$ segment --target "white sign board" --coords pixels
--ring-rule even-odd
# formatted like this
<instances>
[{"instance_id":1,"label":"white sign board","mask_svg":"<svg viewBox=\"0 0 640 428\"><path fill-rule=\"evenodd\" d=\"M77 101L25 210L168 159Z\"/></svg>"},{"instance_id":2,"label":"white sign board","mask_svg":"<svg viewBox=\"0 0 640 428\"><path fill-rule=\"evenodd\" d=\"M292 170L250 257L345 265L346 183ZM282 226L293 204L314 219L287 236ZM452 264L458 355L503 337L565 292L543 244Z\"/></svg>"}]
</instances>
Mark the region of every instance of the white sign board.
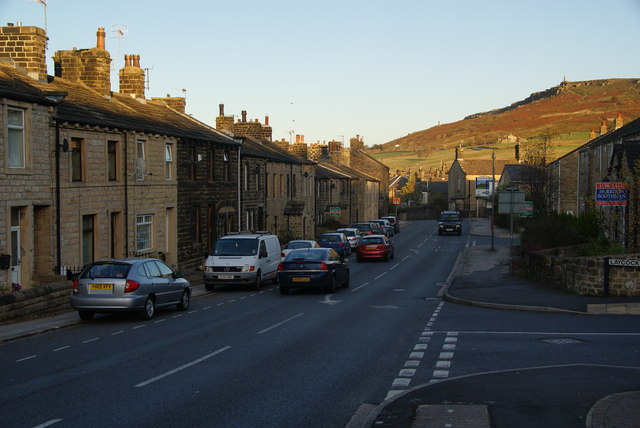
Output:
<instances>
[{"instance_id":1,"label":"white sign board","mask_svg":"<svg viewBox=\"0 0 640 428\"><path fill-rule=\"evenodd\" d=\"M609 265L612 266L625 266L636 267L640 267L640 260L634 259L609 259Z\"/></svg>"}]
</instances>

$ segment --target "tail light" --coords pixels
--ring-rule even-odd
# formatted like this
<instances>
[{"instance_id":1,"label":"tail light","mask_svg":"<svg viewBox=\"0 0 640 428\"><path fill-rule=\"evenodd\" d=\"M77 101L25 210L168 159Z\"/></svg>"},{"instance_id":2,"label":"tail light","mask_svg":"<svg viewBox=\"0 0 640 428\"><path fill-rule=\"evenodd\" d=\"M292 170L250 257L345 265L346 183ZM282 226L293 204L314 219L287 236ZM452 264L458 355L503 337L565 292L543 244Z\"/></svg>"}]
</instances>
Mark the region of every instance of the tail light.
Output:
<instances>
[{"instance_id":1,"label":"tail light","mask_svg":"<svg viewBox=\"0 0 640 428\"><path fill-rule=\"evenodd\" d=\"M386 245L384 244L378 244L377 247L378 245L378 249L385 249L386 247Z\"/></svg>"},{"instance_id":2,"label":"tail light","mask_svg":"<svg viewBox=\"0 0 640 428\"><path fill-rule=\"evenodd\" d=\"M279 271L283 271L283 264L281 263L279 263L277 269Z\"/></svg>"},{"instance_id":3,"label":"tail light","mask_svg":"<svg viewBox=\"0 0 640 428\"><path fill-rule=\"evenodd\" d=\"M281 256L282 258L286 257L286 254L283 252L281 252Z\"/></svg>"},{"instance_id":4,"label":"tail light","mask_svg":"<svg viewBox=\"0 0 640 428\"><path fill-rule=\"evenodd\" d=\"M79 292L78 285L78 281L77 279L73 281L72 286L72 290L73 294L78 294Z\"/></svg>"},{"instance_id":5,"label":"tail light","mask_svg":"<svg viewBox=\"0 0 640 428\"><path fill-rule=\"evenodd\" d=\"M340 247L343 247L345 245L343 244L345 243L342 242L338 243L339 248Z\"/></svg>"},{"instance_id":6,"label":"tail light","mask_svg":"<svg viewBox=\"0 0 640 428\"><path fill-rule=\"evenodd\" d=\"M329 270L328 264L324 262L321 262L320 265L320 270L327 271Z\"/></svg>"},{"instance_id":7,"label":"tail light","mask_svg":"<svg viewBox=\"0 0 640 428\"><path fill-rule=\"evenodd\" d=\"M140 287L140 283L136 281L130 280L126 280L126 283L124 291L126 293L132 292L136 290Z\"/></svg>"}]
</instances>

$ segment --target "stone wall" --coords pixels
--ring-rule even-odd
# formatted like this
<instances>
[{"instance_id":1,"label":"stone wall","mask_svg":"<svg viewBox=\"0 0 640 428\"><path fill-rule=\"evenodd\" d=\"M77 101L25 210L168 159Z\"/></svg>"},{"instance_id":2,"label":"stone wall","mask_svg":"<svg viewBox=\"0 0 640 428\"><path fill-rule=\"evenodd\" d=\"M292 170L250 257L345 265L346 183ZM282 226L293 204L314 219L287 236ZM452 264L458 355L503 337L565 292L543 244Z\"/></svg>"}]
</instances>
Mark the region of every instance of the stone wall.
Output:
<instances>
[{"instance_id":1,"label":"stone wall","mask_svg":"<svg viewBox=\"0 0 640 428\"><path fill-rule=\"evenodd\" d=\"M22 319L30 317L61 312L70 310L71 285L69 281L65 280L60 280L26 290L17 292L9 295L0 296L0 322L3 322Z\"/></svg>"},{"instance_id":2,"label":"stone wall","mask_svg":"<svg viewBox=\"0 0 640 428\"><path fill-rule=\"evenodd\" d=\"M580 295L605 296L604 285L604 256L584 257L571 257L571 248L562 248L543 251L527 253L524 258L528 273L533 279L561 290ZM634 267L627 267L609 266L609 296L640 296L640 268ZM638 259L640 254L628 254L623 256L614 256L623 259Z\"/></svg>"}]
</instances>

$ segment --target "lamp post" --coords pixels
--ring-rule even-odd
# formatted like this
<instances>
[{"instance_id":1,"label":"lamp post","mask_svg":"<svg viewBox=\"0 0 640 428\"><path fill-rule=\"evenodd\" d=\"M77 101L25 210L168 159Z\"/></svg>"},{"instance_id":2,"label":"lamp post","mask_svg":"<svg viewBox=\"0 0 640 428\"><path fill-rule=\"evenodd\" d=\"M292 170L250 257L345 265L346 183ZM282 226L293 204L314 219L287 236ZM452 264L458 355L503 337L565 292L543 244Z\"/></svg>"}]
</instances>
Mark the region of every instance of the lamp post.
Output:
<instances>
[{"instance_id":1,"label":"lamp post","mask_svg":"<svg viewBox=\"0 0 640 428\"><path fill-rule=\"evenodd\" d=\"M491 221L490 225L491 237L491 244L490 251L495 251L495 235L494 231L495 215L495 157L495 148L482 146L472 148L472 150L479 150L488 149L493 151L491 156L492 162L492 171L491 194L491 199L492 203L491 212Z\"/></svg>"}]
</instances>

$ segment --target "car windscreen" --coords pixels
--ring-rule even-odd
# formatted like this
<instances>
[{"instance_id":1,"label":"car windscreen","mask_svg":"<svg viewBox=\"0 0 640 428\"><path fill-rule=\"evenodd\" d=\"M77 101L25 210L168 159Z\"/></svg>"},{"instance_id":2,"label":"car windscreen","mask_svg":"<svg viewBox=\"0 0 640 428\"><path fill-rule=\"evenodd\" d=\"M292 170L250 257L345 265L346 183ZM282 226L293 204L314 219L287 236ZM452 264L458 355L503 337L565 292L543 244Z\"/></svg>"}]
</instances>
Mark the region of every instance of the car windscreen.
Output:
<instances>
[{"instance_id":1,"label":"car windscreen","mask_svg":"<svg viewBox=\"0 0 640 428\"><path fill-rule=\"evenodd\" d=\"M321 261L326 260L326 251L322 250L318 250L310 249L307 250L303 249L299 249L293 251L288 254L284 261L286 262L303 260L308 261Z\"/></svg>"},{"instance_id":2,"label":"car windscreen","mask_svg":"<svg viewBox=\"0 0 640 428\"><path fill-rule=\"evenodd\" d=\"M440 217L440 221L445 221L443 222L452 221L460 221L460 219L458 215L454 214L445 214Z\"/></svg>"},{"instance_id":3,"label":"car windscreen","mask_svg":"<svg viewBox=\"0 0 640 428\"><path fill-rule=\"evenodd\" d=\"M288 243L286 248L289 249L311 248L311 243L309 242L297 241L293 241Z\"/></svg>"},{"instance_id":4,"label":"car windscreen","mask_svg":"<svg viewBox=\"0 0 640 428\"><path fill-rule=\"evenodd\" d=\"M321 237L321 241L338 242L342 241L339 235L322 235Z\"/></svg>"},{"instance_id":5,"label":"car windscreen","mask_svg":"<svg viewBox=\"0 0 640 428\"><path fill-rule=\"evenodd\" d=\"M356 235L355 231L351 230L341 230L339 231L343 233L347 236L356 236Z\"/></svg>"},{"instance_id":6,"label":"car windscreen","mask_svg":"<svg viewBox=\"0 0 640 428\"><path fill-rule=\"evenodd\" d=\"M371 225L367 224L357 224L353 226L355 227L362 231L371 231L372 229Z\"/></svg>"},{"instance_id":7,"label":"car windscreen","mask_svg":"<svg viewBox=\"0 0 640 428\"><path fill-rule=\"evenodd\" d=\"M368 244L384 244L384 239L380 237L367 237L363 238L363 244L367 245Z\"/></svg>"},{"instance_id":8,"label":"car windscreen","mask_svg":"<svg viewBox=\"0 0 640 428\"><path fill-rule=\"evenodd\" d=\"M80 278L126 278L131 267L131 264L115 263L99 263L88 266L84 272L81 273Z\"/></svg>"},{"instance_id":9,"label":"car windscreen","mask_svg":"<svg viewBox=\"0 0 640 428\"><path fill-rule=\"evenodd\" d=\"M258 250L258 241L254 239L230 238L232 239L219 239L216 243L212 252L212 255L217 256L247 256L256 255Z\"/></svg>"}]
</instances>

